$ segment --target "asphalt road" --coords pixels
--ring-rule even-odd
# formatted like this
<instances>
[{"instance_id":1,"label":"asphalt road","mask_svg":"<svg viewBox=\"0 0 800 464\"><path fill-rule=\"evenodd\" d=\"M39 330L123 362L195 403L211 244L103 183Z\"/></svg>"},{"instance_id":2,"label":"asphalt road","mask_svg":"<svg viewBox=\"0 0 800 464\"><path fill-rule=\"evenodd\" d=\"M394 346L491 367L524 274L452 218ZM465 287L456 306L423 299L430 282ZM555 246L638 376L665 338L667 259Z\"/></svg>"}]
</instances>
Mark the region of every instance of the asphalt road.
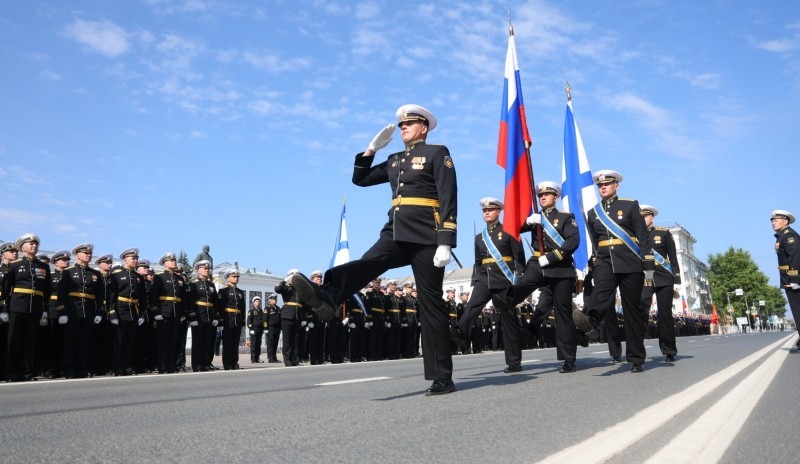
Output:
<instances>
[{"instance_id":1,"label":"asphalt road","mask_svg":"<svg viewBox=\"0 0 800 464\"><path fill-rule=\"evenodd\" d=\"M783 332L678 338L678 362L665 364L654 339L646 341L649 356L642 374L629 373L629 364L612 364L602 344L579 349L578 373L560 375L554 349L524 351L522 373L503 374L503 353L495 352L455 357L457 393L436 397L423 396L429 383L422 378L422 359L318 366L254 368L232 371L0 384L0 461L5 462L271 462L483 462L612 462L616 463L675 462L796 462L800 449L796 439L797 407L792 397L800 377L800 354L789 353L798 335Z\"/></svg>"}]
</instances>

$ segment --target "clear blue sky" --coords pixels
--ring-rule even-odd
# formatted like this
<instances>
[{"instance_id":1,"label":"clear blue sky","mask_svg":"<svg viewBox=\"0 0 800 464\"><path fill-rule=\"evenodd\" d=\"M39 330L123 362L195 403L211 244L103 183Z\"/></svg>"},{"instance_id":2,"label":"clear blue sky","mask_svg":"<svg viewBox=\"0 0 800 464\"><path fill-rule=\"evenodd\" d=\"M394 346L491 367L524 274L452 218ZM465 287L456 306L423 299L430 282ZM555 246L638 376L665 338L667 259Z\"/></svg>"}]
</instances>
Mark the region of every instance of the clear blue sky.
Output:
<instances>
[{"instance_id":1,"label":"clear blue sky","mask_svg":"<svg viewBox=\"0 0 800 464\"><path fill-rule=\"evenodd\" d=\"M44 250L70 248L81 241L93 241L99 254L139 246L143 257L157 259L164 251L184 249L191 258L207 243L215 259L281 274L294 267L307 271L328 266L343 198L347 196L350 254L358 257L375 241L389 206L388 186L361 188L351 185L352 159L403 103L419 103L434 111L440 122L428 142L448 145L459 175L459 256L464 263L473 260L473 223L480 227L479 197L502 196L504 173L495 163L509 8L515 27L536 179L560 181L566 79L572 85L574 109L592 169L618 169L625 177L620 194L660 208L659 223L679 222L697 238L696 251L701 260L730 246L746 248L775 285L777 274L769 216L772 209L787 209L800 216L796 139L800 133L800 3L789 1L598 1L460 1L414 2L158 0L45 2L8 1L0 12L0 111L0 239L10 240L27 231L39 233ZM402 148L398 135L379 158Z\"/></svg>"}]
</instances>

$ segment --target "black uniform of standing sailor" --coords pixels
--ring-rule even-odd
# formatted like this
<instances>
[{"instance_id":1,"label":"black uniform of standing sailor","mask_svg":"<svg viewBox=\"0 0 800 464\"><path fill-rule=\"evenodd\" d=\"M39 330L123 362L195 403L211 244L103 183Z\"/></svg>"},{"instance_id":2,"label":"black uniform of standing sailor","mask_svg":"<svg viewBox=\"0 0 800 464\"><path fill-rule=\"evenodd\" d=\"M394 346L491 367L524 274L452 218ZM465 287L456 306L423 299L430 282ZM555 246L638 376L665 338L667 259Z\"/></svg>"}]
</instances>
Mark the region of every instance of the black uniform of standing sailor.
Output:
<instances>
[{"instance_id":1,"label":"black uniform of standing sailor","mask_svg":"<svg viewBox=\"0 0 800 464\"><path fill-rule=\"evenodd\" d=\"M775 250L777 254L781 285L784 289L795 321L800 320L800 236L793 228L789 227L795 220L794 215L786 210L776 210L772 212L771 220L776 239ZM798 339L795 351L800 351L800 339ZM800 331L800 325L796 324L798 331Z\"/></svg>"},{"instance_id":2,"label":"black uniform of standing sailor","mask_svg":"<svg viewBox=\"0 0 800 464\"><path fill-rule=\"evenodd\" d=\"M592 297L593 303L589 316L597 323L604 318L609 311L614 311L616 291L619 286L623 312L627 359L633 373L642 372L646 354L644 339L646 331L647 317L641 310L641 296L645 279L652 280L654 276L654 262L646 225L637 200L617 198L617 190L623 175L613 170L602 170L594 173L593 178L603 199L587 215L588 233L595 251L593 274L594 285Z\"/></svg>"},{"instance_id":3,"label":"black uniform of standing sailor","mask_svg":"<svg viewBox=\"0 0 800 464\"><path fill-rule=\"evenodd\" d=\"M403 105L395 112L406 149L391 155L386 161L373 165L374 154L391 141L394 124L388 125L375 136L366 151L356 156L352 183L364 187L387 183L391 186L392 203L387 220L378 240L360 259L329 269L325 275L322 289L300 274L293 280L299 296L317 310L332 315L335 307L375 277L390 269L411 265L419 295L425 379L434 381L427 391L428 396L455 392L455 386L452 381L452 360L447 314L441 299L444 268L451 260L450 248L456 246L457 184L454 164L447 148L441 145L430 145L426 143L428 132L436 128L436 119L430 111L418 105Z\"/></svg>"},{"instance_id":4,"label":"black uniform of standing sailor","mask_svg":"<svg viewBox=\"0 0 800 464\"><path fill-rule=\"evenodd\" d=\"M58 287L59 323L64 326L63 354L62 366L65 378L86 378L89 373L89 350L93 326L101 322L103 313L102 306L98 304L105 293L105 285L100 272L89 267L93 251L93 245L89 243L83 243L76 246L71 252L76 255L75 265L64 270Z\"/></svg>"},{"instance_id":5,"label":"black uniform of standing sailor","mask_svg":"<svg viewBox=\"0 0 800 464\"><path fill-rule=\"evenodd\" d=\"M482 233L475 236L475 258L472 277L472 292L463 314L458 321L458 331L462 334L461 341L465 342L479 315L494 293L504 292L517 281L518 270L523 268L525 261L524 251L519 240L504 232L499 217L504 205L500 200L490 197L482 198L480 203L486 227ZM519 320L513 312L505 311L500 314L503 333L503 344L507 366L504 373L522 372L521 361L521 328ZM467 351L462 344L461 351Z\"/></svg>"},{"instance_id":6,"label":"black uniform of standing sailor","mask_svg":"<svg viewBox=\"0 0 800 464\"><path fill-rule=\"evenodd\" d=\"M245 292L237 287L240 275L238 270L229 270L223 275L228 285L217 292L217 312L221 317L223 332L222 336L223 350L222 354L223 366L224 370L239 369L239 345L241 330L245 323L246 313Z\"/></svg>"},{"instance_id":7,"label":"black uniform of standing sailor","mask_svg":"<svg viewBox=\"0 0 800 464\"><path fill-rule=\"evenodd\" d=\"M680 271L674 241L671 234L667 228L659 228L653 226L654 217L658 215L658 210L650 205L640 205L641 213L645 220L655 263L655 271L652 286L646 281L642 296L642 309L644 314L649 314L652 297L655 293L657 306L657 329L660 350L665 357L667 362L675 362L677 352L675 326L672 310L673 296L678 290L680 282Z\"/></svg>"},{"instance_id":8,"label":"black uniform of standing sailor","mask_svg":"<svg viewBox=\"0 0 800 464\"><path fill-rule=\"evenodd\" d=\"M29 233L21 236L16 240L15 246L24 256L8 264L3 280L2 297L5 303L0 314L0 321L8 323L8 346L6 362L6 379L10 381L26 381L35 379L33 367L39 321L47 318L47 305L51 295L49 266L39 261L36 257L40 241L38 236Z\"/></svg>"}]
</instances>

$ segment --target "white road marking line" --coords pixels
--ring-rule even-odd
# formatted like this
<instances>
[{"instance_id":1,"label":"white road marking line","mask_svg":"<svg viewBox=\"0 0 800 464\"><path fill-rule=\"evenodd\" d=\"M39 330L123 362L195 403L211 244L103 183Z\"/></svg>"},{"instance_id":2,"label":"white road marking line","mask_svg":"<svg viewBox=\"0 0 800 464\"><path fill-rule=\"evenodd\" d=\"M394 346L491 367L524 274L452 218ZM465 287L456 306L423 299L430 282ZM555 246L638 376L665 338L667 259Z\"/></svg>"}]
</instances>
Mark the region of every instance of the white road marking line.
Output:
<instances>
[{"instance_id":1,"label":"white road marking line","mask_svg":"<svg viewBox=\"0 0 800 464\"><path fill-rule=\"evenodd\" d=\"M758 351L715 374L639 412L629 419L618 423L599 432L582 442L564 449L545 458L539 463L552 463L575 462L586 463L605 462L657 429L733 377L794 336L793 334Z\"/></svg>"},{"instance_id":2,"label":"white road marking line","mask_svg":"<svg viewBox=\"0 0 800 464\"><path fill-rule=\"evenodd\" d=\"M746 420L776 375L781 365L789 355L789 350L792 346L791 341L787 341L781 350L775 352L752 373L709 409L692 424L687 427L646 462L652 464L664 463L668 464L701 462L708 463L717 463L740 431ZM713 441L713 446L708 445ZM720 434L720 430L726 431Z\"/></svg>"},{"instance_id":3,"label":"white road marking line","mask_svg":"<svg viewBox=\"0 0 800 464\"><path fill-rule=\"evenodd\" d=\"M530 360L522 361L521 364L526 364L531 363L538 362L542 361L539 359L534 359Z\"/></svg>"},{"instance_id":4,"label":"white road marking line","mask_svg":"<svg viewBox=\"0 0 800 464\"><path fill-rule=\"evenodd\" d=\"M381 380L387 380L392 377L374 377L372 378L367 378L355 379L340 381L327 382L323 383L315 384L315 386L328 386L348 384L357 383L367 382Z\"/></svg>"}]
</instances>

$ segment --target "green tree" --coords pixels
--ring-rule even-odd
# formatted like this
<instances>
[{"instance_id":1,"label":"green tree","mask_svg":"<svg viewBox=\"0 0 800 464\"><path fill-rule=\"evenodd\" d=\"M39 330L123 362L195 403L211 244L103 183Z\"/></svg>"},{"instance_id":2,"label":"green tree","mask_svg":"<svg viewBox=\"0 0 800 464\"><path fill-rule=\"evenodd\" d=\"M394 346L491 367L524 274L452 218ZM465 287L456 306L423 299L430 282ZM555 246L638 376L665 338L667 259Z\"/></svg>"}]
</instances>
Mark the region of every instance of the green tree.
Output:
<instances>
[{"instance_id":1,"label":"green tree","mask_svg":"<svg viewBox=\"0 0 800 464\"><path fill-rule=\"evenodd\" d=\"M747 250L730 248L725 253L711 254L708 259L709 267L708 276L711 288L712 298L716 303L721 317L727 316L727 305L729 301L734 310L734 317L743 316L751 311L753 304L762 316L771 315L777 315L782 318L785 312L786 300L780 289L769 285L767 276L760 270ZM741 289L745 292L743 296L734 295L735 289ZM765 301L765 307L758 306L761 300Z\"/></svg>"},{"instance_id":2,"label":"green tree","mask_svg":"<svg viewBox=\"0 0 800 464\"><path fill-rule=\"evenodd\" d=\"M187 283L192 281L194 278L194 270L188 259L188 257L185 251L181 250L179 253L177 261L183 264L184 270L183 272Z\"/></svg>"}]
</instances>

